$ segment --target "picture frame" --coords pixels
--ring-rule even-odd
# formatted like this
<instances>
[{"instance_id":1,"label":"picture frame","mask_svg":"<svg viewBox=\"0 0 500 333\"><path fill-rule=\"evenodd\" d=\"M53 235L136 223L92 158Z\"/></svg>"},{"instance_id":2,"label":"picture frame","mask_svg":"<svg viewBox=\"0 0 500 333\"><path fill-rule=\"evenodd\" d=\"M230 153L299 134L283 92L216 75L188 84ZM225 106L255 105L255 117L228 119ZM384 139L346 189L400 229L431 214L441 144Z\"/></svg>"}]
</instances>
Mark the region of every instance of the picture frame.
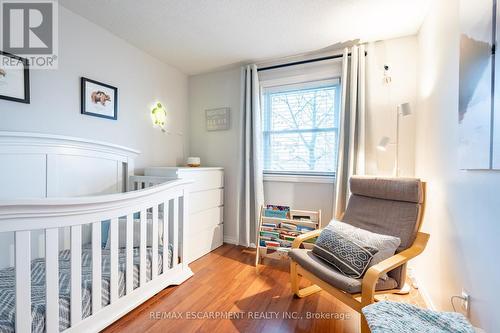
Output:
<instances>
[{"instance_id":1,"label":"picture frame","mask_svg":"<svg viewBox=\"0 0 500 333\"><path fill-rule=\"evenodd\" d=\"M101 82L82 77L81 80L81 114L108 119L117 120L118 104L118 88Z\"/></svg>"},{"instance_id":2,"label":"picture frame","mask_svg":"<svg viewBox=\"0 0 500 333\"><path fill-rule=\"evenodd\" d=\"M206 131L222 131L230 129L230 109L231 108L227 107L220 108L210 109L205 110L206 124Z\"/></svg>"},{"instance_id":3,"label":"picture frame","mask_svg":"<svg viewBox=\"0 0 500 333\"><path fill-rule=\"evenodd\" d=\"M500 68L499 53L495 49L500 31L500 13L497 9L496 1L490 0L459 0L459 7L460 49L459 58L459 94L458 117L458 165L461 170L500 170L500 121L499 117L500 95Z\"/></svg>"},{"instance_id":4,"label":"picture frame","mask_svg":"<svg viewBox=\"0 0 500 333\"><path fill-rule=\"evenodd\" d=\"M29 65L29 60L0 50L0 99L21 103L30 104L30 88Z\"/></svg>"}]
</instances>

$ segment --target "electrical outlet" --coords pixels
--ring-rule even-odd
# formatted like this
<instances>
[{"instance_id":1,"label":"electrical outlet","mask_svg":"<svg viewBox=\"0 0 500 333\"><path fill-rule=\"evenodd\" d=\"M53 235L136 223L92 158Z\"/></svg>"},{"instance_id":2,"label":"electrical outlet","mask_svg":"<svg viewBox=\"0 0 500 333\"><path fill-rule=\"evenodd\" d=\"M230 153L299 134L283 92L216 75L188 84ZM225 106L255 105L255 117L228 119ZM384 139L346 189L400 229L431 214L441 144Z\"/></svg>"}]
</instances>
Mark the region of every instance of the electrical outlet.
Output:
<instances>
[{"instance_id":1,"label":"electrical outlet","mask_svg":"<svg viewBox=\"0 0 500 333\"><path fill-rule=\"evenodd\" d=\"M468 293L464 290L462 290L461 296L462 300L461 304L462 304L463 309L467 311L469 310L469 303L470 297Z\"/></svg>"}]
</instances>

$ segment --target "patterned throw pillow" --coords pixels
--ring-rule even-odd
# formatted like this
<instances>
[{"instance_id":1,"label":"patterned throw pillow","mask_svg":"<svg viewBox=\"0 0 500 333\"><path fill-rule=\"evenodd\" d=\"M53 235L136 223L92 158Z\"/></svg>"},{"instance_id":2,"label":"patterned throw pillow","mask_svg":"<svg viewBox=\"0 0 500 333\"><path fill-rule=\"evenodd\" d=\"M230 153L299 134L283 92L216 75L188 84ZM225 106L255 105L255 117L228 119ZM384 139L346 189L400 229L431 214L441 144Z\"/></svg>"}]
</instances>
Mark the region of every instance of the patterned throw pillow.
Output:
<instances>
[{"instance_id":1,"label":"patterned throw pillow","mask_svg":"<svg viewBox=\"0 0 500 333\"><path fill-rule=\"evenodd\" d=\"M366 245L354 239L352 239L346 234L336 232L326 227L321 233L313 248L312 252L319 257L333 266L345 275L354 278L361 278L365 272L373 257L378 251L377 249Z\"/></svg>"},{"instance_id":2,"label":"patterned throw pillow","mask_svg":"<svg viewBox=\"0 0 500 333\"><path fill-rule=\"evenodd\" d=\"M401 242L400 238L388 235L379 234L366 230L358 228L346 223L333 220L326 228L338 233L345 235L349 238L376 249L379 251L374 256L367 269L394 255ZM380 278L384 280L388 279L387 273L383 273Z\"/></svg>"}]
</instances>

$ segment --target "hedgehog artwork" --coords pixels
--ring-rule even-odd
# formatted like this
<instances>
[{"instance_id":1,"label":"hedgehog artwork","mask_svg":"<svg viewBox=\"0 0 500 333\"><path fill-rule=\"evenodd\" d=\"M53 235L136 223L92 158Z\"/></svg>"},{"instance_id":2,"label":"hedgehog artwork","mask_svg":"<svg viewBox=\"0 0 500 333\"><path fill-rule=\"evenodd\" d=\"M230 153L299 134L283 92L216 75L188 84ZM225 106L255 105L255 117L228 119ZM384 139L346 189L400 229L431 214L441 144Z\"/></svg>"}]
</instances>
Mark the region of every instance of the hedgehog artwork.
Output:
<instances>
[{"instance_id":1,"label":"hedgehog artwork","mask_svg":"<svg viewBox=\"0 0 500 333\"><path fill-rule=\"evenodd\" d=\"M111 101L111 97L105 93L101 91L94 91L93 93L92 91L91 98L92 102L96 104L100 103L103 106L107 105L106 104L106 102Z\"/></svg>"}]
</instances>

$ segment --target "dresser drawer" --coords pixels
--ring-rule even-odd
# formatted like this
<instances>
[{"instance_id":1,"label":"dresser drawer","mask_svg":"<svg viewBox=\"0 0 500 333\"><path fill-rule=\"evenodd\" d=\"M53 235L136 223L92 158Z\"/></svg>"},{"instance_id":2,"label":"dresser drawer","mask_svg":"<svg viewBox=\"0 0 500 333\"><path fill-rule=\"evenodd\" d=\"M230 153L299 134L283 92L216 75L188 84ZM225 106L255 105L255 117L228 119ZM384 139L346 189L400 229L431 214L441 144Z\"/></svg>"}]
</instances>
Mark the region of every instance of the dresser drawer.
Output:
<instances>
[{"instance_id":1,"label":"dresser drawer","mask_svg":"<svg viewBox=\"0 0 500 333\"><path fill-rule=\"evenodd\" d=\"M190 214L189 229L189 234L193 234L197 232L217 225L223 223L223 206L217 207L212 208L192 214Z\"/></svg>"},{"instance_id":2,"label":"dresser drawer","mask_svg":"<svg viewBox=\"0 0 500 333\"><path fill-rule=\"evenodd\" d=\"M180 168L172 167L151 167L145 168L144 172L145 176L165 177L171 179L189 179L195 181L191 186L191 192L201 191L209 189L222 188L224 187L224 170L221 168L192 168L178 167Z\"/></svg>"},{"instance_id":3,"label":"dresser drawer","mask_svg":"<svg viewBox=\"0 0 500 333\"><path fill-rule=\"evenodd\" d=\"M189 263L199 258L213 250L219 247L223 244L223 226L224 225L220 224L213 227L207 228L191 234L187 236L188 252L188 263Z\"/></svg>"},{"instance_id":4,"label":"dresser drawer","mask_svg":"<svg viewBox=\"0 0 500 333\"><path fill-rule=\"evenodd\" d=\"M206 210L212 208L221 206L224 204L223 200L224 193L223 189L214 189L202 191L192 192L190 196L190 213L192 214Z\"/></svg>"},{"instance_id":5,"label":"dresser drawer","mask_svg":"<svg viewBox=\"0 0 500 333\"><path fill-rule=\"evenodd\" d=\"M218 169L213 170L203 170L199 171L193 170L180 170L178 176L179 178L193 180L194 182L191 186L191 192L203 191L210 189L223 188L224 186L223 171Z\"/></svg>"}]
</instances>

